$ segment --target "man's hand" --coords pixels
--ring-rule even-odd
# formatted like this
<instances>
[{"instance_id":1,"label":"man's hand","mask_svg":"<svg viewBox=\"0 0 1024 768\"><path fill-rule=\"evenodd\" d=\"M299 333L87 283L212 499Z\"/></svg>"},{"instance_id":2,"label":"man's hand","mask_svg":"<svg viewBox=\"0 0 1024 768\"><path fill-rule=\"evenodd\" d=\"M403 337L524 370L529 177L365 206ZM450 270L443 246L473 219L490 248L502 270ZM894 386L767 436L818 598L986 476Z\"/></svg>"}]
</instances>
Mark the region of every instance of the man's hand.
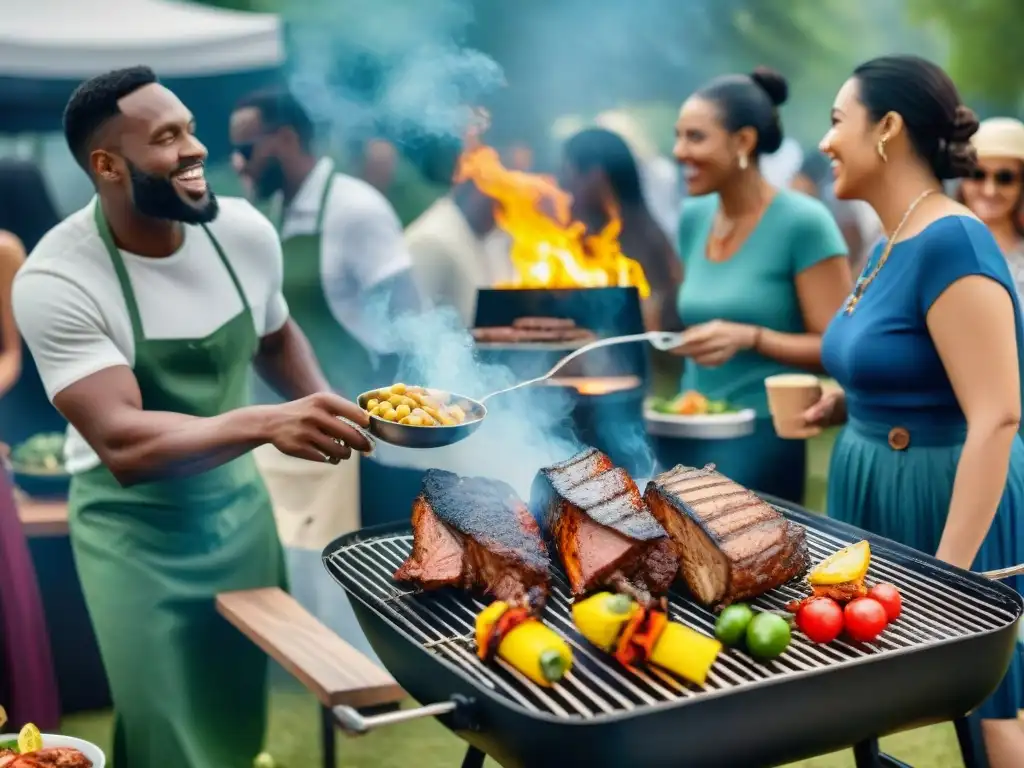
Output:
<instances>
[{"instance_id":1,"label":"man's hand","mask_svg":"<svg viewBox=\"0 0 1024 768\"><path fill-rule=\"evenodd\" d=\"M312 461L336 463L349 458L353 449L362 452L369 452L373 447L363 432L341 419L346 419L363 428L369 427L369 415L356 404L332 393L321 392L285 404L266 407L268 416L266 431L269 441L281 452L291 456Z\"/></svg>"}]
</instances>

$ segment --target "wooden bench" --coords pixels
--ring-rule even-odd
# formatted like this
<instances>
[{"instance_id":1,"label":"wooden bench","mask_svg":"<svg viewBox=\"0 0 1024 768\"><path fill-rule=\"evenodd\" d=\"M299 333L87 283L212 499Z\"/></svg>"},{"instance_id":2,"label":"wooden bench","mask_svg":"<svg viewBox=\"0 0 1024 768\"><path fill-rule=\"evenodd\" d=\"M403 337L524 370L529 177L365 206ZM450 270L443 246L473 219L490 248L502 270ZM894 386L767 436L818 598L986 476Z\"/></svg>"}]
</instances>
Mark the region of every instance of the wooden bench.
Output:
<instances>
[{"instance_id":1,"label":"wooden bench","mask_svg":"<svg viewBox=\"0 0 1024 768\"><path fill-rule=\"evenodd\" d=\"M48 501L29 499L19 495L16 499L16 505L24 533L28 538L41 537L53 537L66 536L68 532L68 518L67 503L63 501Z\"/></svg>"},{"instance_id":2,"label":"wooden bench","mask_svg":"<svg viewBox=\"0 0 1024 768\"><path fill-rule=\"evenodd\" d=\"M217 610L230 622L312 692L321 704L324 767L332 768L335 764L334 719L332 708L338 706L377 710L396 707L407 695L388 673L343 640L308 612L292 597L277 587L224 593L217 596Z\"/></svg>"}]
</instances>

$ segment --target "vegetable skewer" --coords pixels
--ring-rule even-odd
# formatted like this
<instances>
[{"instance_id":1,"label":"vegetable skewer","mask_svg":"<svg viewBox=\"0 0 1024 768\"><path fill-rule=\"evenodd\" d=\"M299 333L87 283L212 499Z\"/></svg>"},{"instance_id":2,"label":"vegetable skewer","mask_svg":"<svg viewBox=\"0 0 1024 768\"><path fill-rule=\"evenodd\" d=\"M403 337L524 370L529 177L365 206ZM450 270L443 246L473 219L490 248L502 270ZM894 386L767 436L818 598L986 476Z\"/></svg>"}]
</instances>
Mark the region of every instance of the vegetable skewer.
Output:
<instances>
[{"instance_id":1,"label":"vegetable skewer","mask_svg":"<svg viewBox=\"0 0 1024 768\"><path fill-rule=\"evenodd\" d=\"M476 619L476 633L477 653L482 660L488 661L497 655L539 685L549 687L561 680L572 666L572 652L565 641L524 608L514 608L502 601L496 601L481 612Z\"/></svg>"},{"instance_id":2,"label":"vegetable skewer","mask_svg":"<svg viewBox=\"0 0 1024 768\"><path fill-rule=\"evenodd\" d=\"M627 666L649 663L667 670L693 683L703 685L710 669L722 648L721 643L679 623L669 621L666 611L643 607L625 595L602 592L574 604L572 608L573 621L583 636L591 643L614 656L621 663Z\"/></svg>"}]
</instances>

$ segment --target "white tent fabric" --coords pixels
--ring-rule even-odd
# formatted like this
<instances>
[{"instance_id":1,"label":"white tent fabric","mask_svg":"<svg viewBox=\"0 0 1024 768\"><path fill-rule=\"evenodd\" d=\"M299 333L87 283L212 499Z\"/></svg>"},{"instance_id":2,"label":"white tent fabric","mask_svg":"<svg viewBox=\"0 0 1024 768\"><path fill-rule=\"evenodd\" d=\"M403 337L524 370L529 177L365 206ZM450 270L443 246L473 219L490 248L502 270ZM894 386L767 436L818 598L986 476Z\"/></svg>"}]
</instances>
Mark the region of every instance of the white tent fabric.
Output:
<instances>
[{"instance_id":1,"label":"white tent fabric","mask_svg":"<svg viewBox=\"0 0 1024 768\"><path fill-rule=\"evenodd\" d=\"M4 2L0 20L0 77L51 79L81 79L107 70L144 63L163 77L190 77L277 67L285 60L285 49L280 18L273 14L256 14L218 9L171 0L27 0Z\"/></svg>"}]
</instances>

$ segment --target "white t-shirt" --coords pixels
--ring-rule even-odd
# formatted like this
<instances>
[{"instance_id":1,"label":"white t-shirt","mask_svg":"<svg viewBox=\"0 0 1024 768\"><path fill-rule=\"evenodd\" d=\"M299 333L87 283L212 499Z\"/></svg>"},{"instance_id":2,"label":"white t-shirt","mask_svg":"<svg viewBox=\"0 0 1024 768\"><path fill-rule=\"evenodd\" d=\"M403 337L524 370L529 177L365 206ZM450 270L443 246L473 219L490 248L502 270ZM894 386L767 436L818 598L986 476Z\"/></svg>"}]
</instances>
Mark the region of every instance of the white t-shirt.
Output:
<instances>
[{"instance_id":1,"label":"white t-shirt","mask_svg":"<svg viewBox=\"0 0 1024 768\"><path fill-rule=\"evenodd\" d=\"M332 184L323 218L320 265L321 280L329 307L337 322L369 350L379 352L392 351L381 347L388 335L376 332L378 319L367 316L361 296L382 282L411 267L411 260L405 244L401 222L388 200L375 188L363 180L334 171L333 160L323 157L314 167L287 208L282 221L281 240L315 233L326 183Z\"/></svg>"},{"instance_id":2,"label":"white t-shirt","mask_svg":"<svg viewBox=\"0 0 1024 768\"><path fill-rule=\"evenodd\" d=\"M16 322L31 351L50 400L68 386L107 367L135 364L134 340L128 309L111 259L94 222L94 200L46 233L16 276L13 287L13 306ZM196 339L206 337L239 313L243 305L231 277L205 232L198 226L186 226L183 246L171 256L155 260L121 251L139 309L144 337L151 339ZM261 337L280 329L290 315L281 290L283 262L279 240L273 225L248 202L238 198L219 198L220 212L216 220L208 225L235 271L251 308L256 332ZM73 427L69 427L65 451L66 466L72 474L97 466L99 458Z\"/></svg>"}]
</instances>

